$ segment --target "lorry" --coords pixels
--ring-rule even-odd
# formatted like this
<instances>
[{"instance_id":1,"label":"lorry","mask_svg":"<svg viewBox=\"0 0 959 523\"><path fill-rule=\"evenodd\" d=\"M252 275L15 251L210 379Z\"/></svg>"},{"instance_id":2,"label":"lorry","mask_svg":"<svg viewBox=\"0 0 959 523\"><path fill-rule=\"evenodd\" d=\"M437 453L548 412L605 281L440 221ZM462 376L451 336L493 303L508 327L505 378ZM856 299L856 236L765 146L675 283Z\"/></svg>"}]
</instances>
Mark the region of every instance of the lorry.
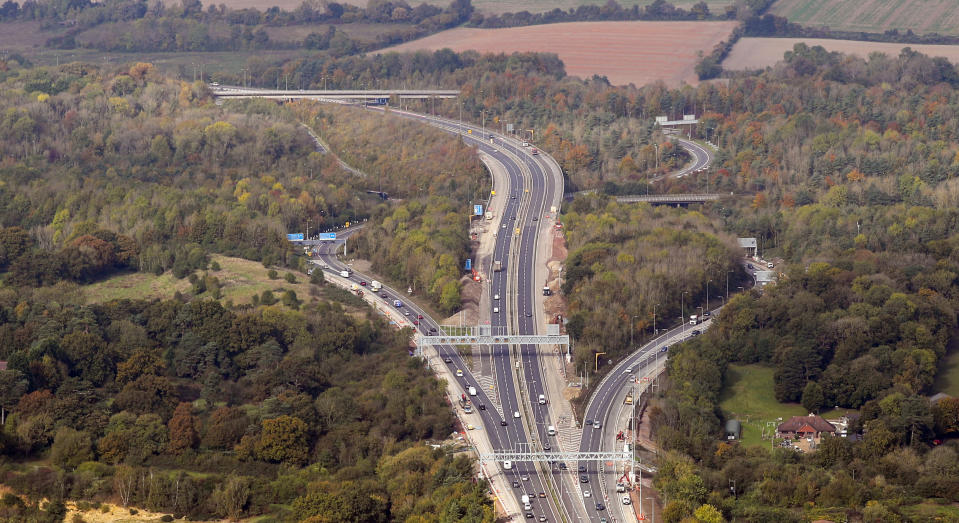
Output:
<instances>
[{"instance_id":1,"label":"lorry","mask_svg":"<svg viewBox=\"0 0 959 523\"><path fill-rule=\"evenodd\" d=\"M382 283L376 280L372 280L370 286L374 293L375 292L379 292L382 288Z\"/></svg>"},{"instance_id":2,"label":"lorry","mask_svg":"<svg viewBox=\"0 0 959 523\"><path fill-rule=\"evenodd\" d=\"M500 272L502 269L502 262L499 260L495 260L493 268L494 272Z\"/></svg>"},{"instance_id":3,"label":"lorry","mask_svg":"<svg viewBox=\"0 0 959 523\"><path fill-rule=\"evenodd\" d=\"M521 498L525 510L531 510L530 496L526 494L523 494Z\"/></svg>"},{"instance_id":4,"label":"lorry","mask_svg":"<svg viewBox=\"0 0 959 523\"><path fill-rule=\"evenodd\" d=\"M347 269L348 270L342 270L339 272L340 276L345 278L349 278L351 274L351 271Z\"/></svg>"},{"instance_id":5,"label":"lorry","mask_svg":"<svg viewBox=\"0 0 959 523\"><path fill-rule=\"evenodd\" d=\"M689 324L692 325L697 325L700 321L698 315L691 315L690 318Z\"/></svg>"}]
</instances>

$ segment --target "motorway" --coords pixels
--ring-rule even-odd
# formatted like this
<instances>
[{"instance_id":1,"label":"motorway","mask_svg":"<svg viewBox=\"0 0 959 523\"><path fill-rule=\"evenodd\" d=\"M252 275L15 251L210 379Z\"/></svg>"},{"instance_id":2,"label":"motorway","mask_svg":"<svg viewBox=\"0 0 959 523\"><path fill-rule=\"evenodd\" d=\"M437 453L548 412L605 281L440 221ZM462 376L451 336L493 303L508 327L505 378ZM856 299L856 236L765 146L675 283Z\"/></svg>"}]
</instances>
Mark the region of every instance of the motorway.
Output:
<instances>
[{"instance_id":1,"label":"motorway","mask_svg":"<svg viewBox=\"0 0 959 523\"><path fill-rule=\"evenodd\" d=\"M397 115L425 120L457 134L504 166L508 176L509 188L493 188L509 195L496 230L493 259L502 262L503 271L489 273L488 294L499 299L490 299L490 324L498 332L532 334L537 332L537 315L534 308L535 294L538 288L534 263L540 224L549 228L554 221L545 219L551 205L558 206L562 193L562 177L557 168L541 155L531 155L529 149L514 140L488 132L485 137L466 133L475 126L393 110ZM477 410L493 448L500 450L524 449L530 445L536 450L542 450L542 443L547 442L546 429L551 423L548 408L536 400L541 393L548 396L536 346L523 345L512 351L508 345L494 345L491 349L495 369L496 397L501 403L499 409ZM548 487L546 479L532 462L518 462L506 473L512 484L520 484L512 490L517 500L524 492L536 498L529 513L543 521L564 521L553 494L558 489ZM469 385L477 388L476 402L492 408L495 404L468 368L455 347L439 346L438 351L451 372L462 371L461 384L465 390ZM423 316L418 329L425 334L440 326L413 303L406 302L396 290L384 289L387 304L399 298L412 315ZM346 268L331 252L336 248L332 245L320 249L320 258L335 272ZM516 372L520 368L526 385L525 394L521 394ZM356 282L372 280L368 276L353 273L349 279ZM519 358L514 360L512 352L517 350ZM568 505L573 500L565 499L562 503ZM495 136L492 144L489 135Z\"/></svg>"},{"instance_id":2,"label":"motorway","mask_svg":"<svg viewBox=\"0 0 959 523\"><path fill-rule=\"evenodd\" d=\"M549 212L551 206L559 207L563 193L562 173L557 164L545 154L534 155L514 139L491 132L478 133L475 126L451 120L391 109L391 114L423 121L458 135L502 165L508 174L507 201L496 230L493 259L501 261L504 271L489 273L488 293L501 299L490 299L490 323L497 331L534 335L543 316L537 312L537 295L542 283L536 280L537 256L542 227L551 227L557 215ZM475 411L493 449L541 451L552 439L546 435L547 425L558 425L550 416L549 406L538 404L537 396L556 397L545 386L540 352L532 344L513 347L497 345L491 348L495 374L495 391L487 391L470 372L464 360L453 346L437 346L437 351L451 375L462 374L458 379L464 390L471 386L478 390L473 402L489 408ZM586 500L575 484L577 472L558 473L530 462L519 462L505 472L513 485L512 494L517 499L525 492L536 498L529 513L541 521L600 520L611 515L597 510L593 500ZM633 365L653 353L660 355L658 341L675 343L675 335L667 334L631 355L611 372L596 390L587 407L587 419L603 419L603 429L585 427L580 450L601 450L606 436L615 435L614 404L628 381L628 376L618 370ZM384 286L380 299L390 308L394 299L401 300L411 320L417 319L419 332L426 334L440 328L439 324L418 306L405 300L402 293ZM682 176L708 166L713 154L693 142L679 138L682 145L694 155L694 162L670 176ZM603 464L595 463L586 467L590 482L604 494L603 485L615 480L616 471L603 471ZM335 255L336 243L319 246L319 258L335 276L346 267ZM616 506L614 520L628 521L620 503L609 503ZM372 281L370 276L352 272L349 281ZM230 87L234 94L245 89ZM251 97L264 93L248 92Z\"/></svg>"}]
</instances>

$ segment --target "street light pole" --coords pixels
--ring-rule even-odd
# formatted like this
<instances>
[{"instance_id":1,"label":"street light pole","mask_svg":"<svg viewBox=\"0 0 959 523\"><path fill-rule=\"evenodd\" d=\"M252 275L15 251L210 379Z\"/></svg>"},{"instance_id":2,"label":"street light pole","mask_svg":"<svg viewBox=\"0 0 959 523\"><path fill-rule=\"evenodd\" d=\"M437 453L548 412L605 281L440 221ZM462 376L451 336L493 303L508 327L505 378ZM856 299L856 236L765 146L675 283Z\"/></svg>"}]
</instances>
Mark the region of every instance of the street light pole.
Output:
<instances>
[{"instance_id":1,"label":"street light pole","mask_svg":"<svg viewBox=\"0 0 959 523\"><path fill-rule=\"evenodd\" d=\"M654 337L655 337L657 333L656 326L656 308L657 308L659 304L654 304L653 319L653 323Z\"/></svg>"},{"instance_id":2,"label":"street light pole","mask_svg":"<svg viewBox=\"0 0 959 523\"><path fill-rule=\"evenodd\" d=\"M685 334L686 327L686 323L684 309L684 298L688 291L683 291L681 297L681 318L683 326L683 334Z\"/></svg>"}]
</instances>

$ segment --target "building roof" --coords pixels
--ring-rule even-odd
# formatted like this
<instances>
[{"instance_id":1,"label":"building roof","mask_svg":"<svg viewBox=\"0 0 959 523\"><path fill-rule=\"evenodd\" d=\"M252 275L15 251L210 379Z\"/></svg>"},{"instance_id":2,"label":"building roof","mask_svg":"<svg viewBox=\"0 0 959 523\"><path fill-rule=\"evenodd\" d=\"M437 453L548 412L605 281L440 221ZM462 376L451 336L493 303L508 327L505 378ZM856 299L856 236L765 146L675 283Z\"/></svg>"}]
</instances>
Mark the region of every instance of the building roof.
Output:
<instances>
[{"instance_id":1,"label":"building roof","mask_svg":"<svg viewBox=\"0 0 959 523\"><path fill-rule=\"evenodd\" d=\"M726 422L725 427L725 431L728 433L734 433L738 434L741 430L741 424L739 420L731 419Z\"/></svg>"},{"instance_id":2,"label":"building roof","mask_svg":"<svg viewBox=\"0 0 959 523\"><path fill-rule=\"evenodd\" d=\"M756 238L737 238L740 248L757 248L757 243Z\"/></svg>"},{"instance_id":3,"label":"building roof","mask_svg":"<svg viewBox=\"0 0 959 523\"><path fill-rule=\"evenodd\" d=\"M795 433L802 432L835 432L836 430L834 426L823 418L819 416L811 414L807 416L794 416L778 426L778 432L791 432Z\"/></svg>"}]
</instances>

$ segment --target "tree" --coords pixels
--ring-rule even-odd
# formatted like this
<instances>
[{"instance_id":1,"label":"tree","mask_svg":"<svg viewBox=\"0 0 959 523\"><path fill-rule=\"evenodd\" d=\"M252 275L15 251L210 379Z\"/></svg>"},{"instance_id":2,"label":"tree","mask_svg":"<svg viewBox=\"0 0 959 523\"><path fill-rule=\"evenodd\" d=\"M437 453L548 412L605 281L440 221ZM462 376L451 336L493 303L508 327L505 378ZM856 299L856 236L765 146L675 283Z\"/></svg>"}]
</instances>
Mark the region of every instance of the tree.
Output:
<instances>
[{"instance_id":1,"label":"tree","mask_svg":"<svg viewBox=\"0 0 959 523\"><path fill-rule=\"evenodd\" d=\"M78 431L68 427L60 427L55 435L50 457L53 463L65 469L72 470L82 463L93 459L92 442L90 435L84 431Z\"/></svg>"},{"instance_id":2,"label":"tree","mask_svg":"<svg viewBox=\"0 0 959 523\"><path fill-rule=\"evenodd\" d=\"M933 414L937 433L943 435L953 434L959 432L959 398L942 398L933 407Z\"/></svg>"},{"instance_id":3,"label":"tree","mask_svg":"<svg viewBox=\"0 0 959 523\"><path fill-rule=\"evenodd\" d=\"M132 466L125 465L118 465L114 471L114 492L120 500L122 506L127 507L135 489L136 483L136 473Z\"/></svg>"},{"instance_id":4,"label":"tree","mask_svg":"<svg viewBox=\"0 0 959 523\"><path fill-rule=\"evenodd\" d=\"M693 517L697 519L699 522L706 523L724 523L725 520L721 512L713 506L708 504L704 504L694 511Z\"/></svg>"},{"instance_id":5,"label":"tree","mask_svg":"<svg viewBox=\"0 0 959 523\"><path fill-rule=\"evenodd\" d=\"M325 279L325 275L323 270L319 268L313 268L310 277L310 283L316 285L324 285L326 281Z\"/></svg>"},{"instance_id":6,"label":"tree","mask_svg":"<svg viewBox=\"0 0 959 523\"><path fill-rule=\"evenodd\" d=\"M168 423L169 435L169 450L174 453L179 453L196 445L199 439L197 429L197 419L192 413L192 408L190 404L181 402L174 411L173 415Z\"/></svg>"},{"instance_id":7,"label":"tree","mask_svg":"<svg viewBox=\"0 0 959 523\"><path fill-rule=\"evenodd\" d=\"M802 393L801 403L807 412L814 413L818 412L823 405L825 400L822 388L816 381L810 381L807 384Z\"/></svg>"},{"instance_id":8,"label":"tree","mask_svg":"<svg viewBox=\"0 0 959 523\"><path fill-rule=\"evenodd\" d=\"M262 431L254 447L255 456L260 460L276 462L284 462L299 465L306 463L308 457L309 447L307 439L308 427L301 419L293 416L284 415L273 419L269 419L261 421Z\"/></svg>"},{"instance_id":9,"label":"tree","mask_svg":"<svg viewBox=\"0 0 959 523\"><path fill-rule=\"evenodd\" d=\"M213 493L213 500L220 514L232 521L239 521L249 498L250 492L249 479L231 474L224 483L217 488Z\"/></svg>"},{"instance_id":10,"label":"tree","mask_svg":"<svg viewBox=\"0 0 959 523\"><path fill-rule=\"evenodd\" d=\"M7 411L11 410L19 401L26 392L28 388L28 382L22 371L10 370L0 371L0 425L5 425Z\"/></svg>"}]
</instances>

